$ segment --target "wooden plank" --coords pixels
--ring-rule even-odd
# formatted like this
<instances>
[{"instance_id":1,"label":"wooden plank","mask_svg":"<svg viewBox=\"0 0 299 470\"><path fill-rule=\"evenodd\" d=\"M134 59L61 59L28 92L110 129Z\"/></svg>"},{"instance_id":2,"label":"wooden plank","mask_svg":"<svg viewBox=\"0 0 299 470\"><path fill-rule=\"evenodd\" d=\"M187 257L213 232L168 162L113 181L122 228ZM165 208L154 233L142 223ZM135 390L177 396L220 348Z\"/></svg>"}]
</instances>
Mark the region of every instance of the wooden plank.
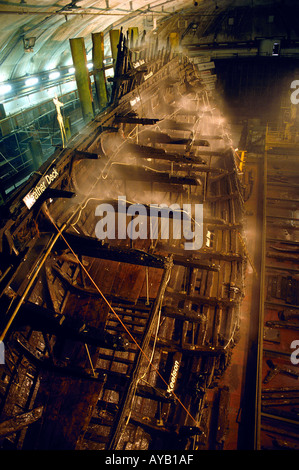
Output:
<instances>
[{"instance_id":1,"label":"wooden plank","mask_svg":"<svg viewBox=\"0 0 299 470\"><path fill-rule=\"evenodd\" d=\"M21 430L40 419L42 415L44 407L40 406L30 411L13 417L0 423L0 437L4 437L11 434Z\"/></svg>"}]
</instances>

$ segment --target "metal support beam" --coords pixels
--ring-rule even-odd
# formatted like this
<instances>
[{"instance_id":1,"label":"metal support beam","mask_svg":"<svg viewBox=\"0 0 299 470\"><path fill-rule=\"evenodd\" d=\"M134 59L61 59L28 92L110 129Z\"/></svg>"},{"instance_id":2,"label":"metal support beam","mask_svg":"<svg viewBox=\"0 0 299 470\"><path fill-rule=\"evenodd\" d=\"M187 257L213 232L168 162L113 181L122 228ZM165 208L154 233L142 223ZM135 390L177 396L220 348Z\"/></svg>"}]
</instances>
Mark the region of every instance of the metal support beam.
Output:
<instances>
[{"instance_id":1,"label":"metal support beam","mask_svg":"<svg viewBox=\"0 0 299 470\"><path fill-rule=\"evenodd\" d=\"M75 70L75 74L80 102L82 110L83 118L85 122L89 122L94 116L93 102L89 74L87 67L87 60L85 46L84 42L84 38L75 38L69 40L70 44L73 62Z\"/></svg>"},{"instance_id":2,"label":"metal support beam","mask_svg":"<svg viewBox=\"0 0 299 470\"><path fill-rule=\"evenodd\" d=\"M107 104L107 93L105 76L103 60L104 60L104 35L102 31L98 33L92 33L92 41L93 45L92 54L92 58L94 73L94 78L99 108L104 108Z\"/></svg>"}]
</instances>

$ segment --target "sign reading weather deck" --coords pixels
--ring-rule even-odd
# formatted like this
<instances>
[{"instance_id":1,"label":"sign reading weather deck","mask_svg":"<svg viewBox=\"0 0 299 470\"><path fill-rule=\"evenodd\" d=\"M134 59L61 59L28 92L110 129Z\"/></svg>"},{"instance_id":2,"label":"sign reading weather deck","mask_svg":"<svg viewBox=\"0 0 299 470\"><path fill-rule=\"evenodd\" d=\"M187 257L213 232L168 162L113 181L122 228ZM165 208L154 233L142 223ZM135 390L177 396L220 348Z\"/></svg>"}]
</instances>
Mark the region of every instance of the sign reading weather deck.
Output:
<instances>
[{"instance_id":1,"label":"sign reading weather deck","mask_svg":"<svg viewBox=\"0 0 299 470\"><path fill-rule=\"evenodd\" d=\"M23 199L23 201L29 210L32 206L33 206L38 199L52 182L57 178L59 174L56 168L54 167L45 175L40 179L38 183Z\"/></svg>"}]
</instances>

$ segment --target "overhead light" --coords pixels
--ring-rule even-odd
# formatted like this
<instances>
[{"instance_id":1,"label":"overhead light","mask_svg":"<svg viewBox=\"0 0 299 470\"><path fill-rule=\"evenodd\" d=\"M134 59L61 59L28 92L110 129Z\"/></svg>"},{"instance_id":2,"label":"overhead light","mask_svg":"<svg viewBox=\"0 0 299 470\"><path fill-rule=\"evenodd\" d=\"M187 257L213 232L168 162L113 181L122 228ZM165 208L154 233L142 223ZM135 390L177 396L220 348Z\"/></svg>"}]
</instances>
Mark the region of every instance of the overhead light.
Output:
<instances>
[{"instance_id":1,"label":"overhead light","mask_svg":"<svg viewBox=\"0 0 299 470\"><path fill-rule=\"evenodd\" d=\"M70 67L68 70L69 73L71 74L75 73L75 68L74 67Z\"/></svg>"},{"instance_id":2,"label":"overhead light","mask_svg":"<svg viewBox=\"0 0 299 470\"><path fill-rule=\"evenodd\" d=\"M25 81L25 85L28 86L32 86L37 84L39 80L38 79L37 77L31 77L33 78L29 78Z\"/></svg>"},{"instance_id":3,"label":"overhead light","mask_svg":"<svg viewBox=\"0 0 299 470\"><path fill-rule=\"evenodd\" d=\"M54 80L60 77L60 72L56 71L57 72L53 72L49 74L49 78L50 80Z\"/></svg>"},{"instance_id":4,"label":"overhead light","mask_svg":"<svg viewBox=\"0 0 299 470\"><path fill-rule=\"evenodd\" d=\"M0 83L0 94L2 95L7 93L11 91L12 88L11 85L7 84L3 84L1 85Z\"/></svg>"}]
</instances>

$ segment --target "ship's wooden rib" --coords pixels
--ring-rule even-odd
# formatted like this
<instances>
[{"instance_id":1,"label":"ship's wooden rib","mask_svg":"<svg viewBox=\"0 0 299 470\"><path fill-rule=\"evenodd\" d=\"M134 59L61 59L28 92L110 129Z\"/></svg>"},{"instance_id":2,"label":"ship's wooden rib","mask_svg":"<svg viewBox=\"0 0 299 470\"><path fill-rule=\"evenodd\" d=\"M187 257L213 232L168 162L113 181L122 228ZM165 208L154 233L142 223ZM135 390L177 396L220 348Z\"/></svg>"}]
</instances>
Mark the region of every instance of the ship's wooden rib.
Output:
<instances>
[{"instance_id":1,"label":"ship's wooden rib","mask_svg":"<svg viewBox=\"0 0 299 470\"><path fill-rule=\"evenodd\" d=\"M159 268L163 268L165 263L165 258L155 255L150 254L144 251L127 248L123 248L107 245L102 245L97 238L93 237L79 236L75 234L66 233L64 237L65 239L78 255L104 259L137 265L148 266ZM57 245L57 249L67 248L67 246L63 241Z\"/></svg>"}]
</instances>

